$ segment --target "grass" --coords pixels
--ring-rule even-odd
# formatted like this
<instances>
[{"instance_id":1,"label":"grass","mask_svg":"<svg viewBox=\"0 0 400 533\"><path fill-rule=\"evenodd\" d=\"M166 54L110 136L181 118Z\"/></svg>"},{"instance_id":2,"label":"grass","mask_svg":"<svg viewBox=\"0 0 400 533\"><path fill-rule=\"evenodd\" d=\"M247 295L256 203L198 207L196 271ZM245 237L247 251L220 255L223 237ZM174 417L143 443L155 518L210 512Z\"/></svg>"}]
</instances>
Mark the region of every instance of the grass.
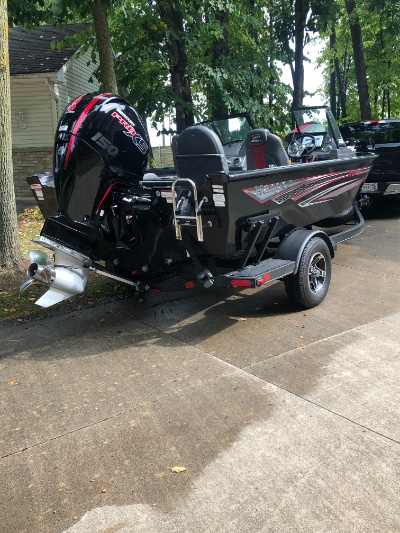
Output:
<instances>
[{"instance_id":1,"label":"grass","mask_svg":"<svg viewBox=\"0 0 400 533\"><path fill-rule=\"evenodd\" d=\"M49 312L48 310L35 305L35 301L46 291L46 287L37 283L32 284L26 291L20 293L19 288L27 278L25 271L30 262L28 256L29 250L42 248L31 240L39 235L43 224L43 218L38 208L33 209L27 209L22 213L18 215L18 229L21 254L24 267L23 271L14 272L10 269L0 268L0 322L15 321L22 322ZM91 273L84 293L67 300L50 308L52 311L73 310L81 307L92 306L96 303L125 296L131 292L130 288L107 278ZM51 250L42 249L51 257Z\"/></svg>"}]
</instances>

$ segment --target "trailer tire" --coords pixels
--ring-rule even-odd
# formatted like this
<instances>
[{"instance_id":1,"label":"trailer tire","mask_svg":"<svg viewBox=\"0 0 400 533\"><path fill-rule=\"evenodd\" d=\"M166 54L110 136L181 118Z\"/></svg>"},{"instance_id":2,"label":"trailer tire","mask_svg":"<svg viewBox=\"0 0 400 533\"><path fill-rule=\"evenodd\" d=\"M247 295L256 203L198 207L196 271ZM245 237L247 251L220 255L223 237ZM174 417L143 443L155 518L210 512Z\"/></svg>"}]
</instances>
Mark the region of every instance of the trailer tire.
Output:
<instances>
[{"instance_id":1,"label":"trailer tire","mask_svg":"<svg viewBox=\"0 0 400 533\"><path fill-rule=\"evenodd\" d=\"M285 289L288 297L294 304L302 308L307 309L317 306L324 300L329 288L331 276L331 255L328 247L324 240L319 237L313 237L306 245L301 255L297 272L284 278Z\"/></svg>"},{"instance_id":2,"label":"trailer tire","mask_svg":"<svg viewBox=\"0 0 400 533\"><path fill-rule=\"evenodd\" d=\"M316 223L315 225L321 227L327 228L340 226L345 224L354 218L354 212L355 214L354 206L350 206L336 215L322 220Z\"/></svg>"}]
</instances>

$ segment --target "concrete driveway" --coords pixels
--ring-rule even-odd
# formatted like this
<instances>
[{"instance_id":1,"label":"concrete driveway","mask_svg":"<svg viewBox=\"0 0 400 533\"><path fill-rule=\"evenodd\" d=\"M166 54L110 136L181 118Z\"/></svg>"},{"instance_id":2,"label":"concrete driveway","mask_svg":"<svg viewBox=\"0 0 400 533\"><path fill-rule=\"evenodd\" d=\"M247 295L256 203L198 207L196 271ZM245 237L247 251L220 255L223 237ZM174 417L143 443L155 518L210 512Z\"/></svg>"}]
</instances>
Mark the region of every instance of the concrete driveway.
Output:
<instances>
[{"instance_id":1,"label":"concrete driveway","mask_svg":"<svg viewBox=\"0 0 400 533\"><path fill-rule=\"evenodd\" d=\"M363 235L340 245L334 263L331 289L322 305L306 312L298 311L286 300L283 285L278 282L258 292L217 292L146 297L144 304L133 298L15 326L1 326L0 435L0 530L5 533L114 533L400 532L400 204L393 202L370 210Z\"/></svg>"}]
</instances>

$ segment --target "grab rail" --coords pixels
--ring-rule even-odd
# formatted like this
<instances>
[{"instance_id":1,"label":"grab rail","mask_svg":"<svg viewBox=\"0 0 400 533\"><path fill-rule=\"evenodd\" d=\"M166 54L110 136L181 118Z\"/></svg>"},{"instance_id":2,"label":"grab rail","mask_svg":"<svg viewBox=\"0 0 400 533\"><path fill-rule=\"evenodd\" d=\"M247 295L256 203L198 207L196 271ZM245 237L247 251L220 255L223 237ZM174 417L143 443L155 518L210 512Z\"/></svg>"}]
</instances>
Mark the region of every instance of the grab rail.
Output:
<instances>
[{"instance_id":1,"label":"grab rail","mask_svg":"<svg viewBox=\"0 0 400 533\"><path fill-rule=\"evenodd\" d=\"M196 226L197 236L198 241L204 241L203 232L203 226L201 213L201 209L204 203L208 201L207 197L203 198L199 204L198 199L197 188L195 182L187 178L177 178L172 184L171 188L172 194L172 198L173 212L176 235L177 240L182 240L182 233L181 226ZM179 198L177 203L175 189L177 184L180 185L183 183L189 184L192 190L193 196L193 203L194 215L181 215L179 209L179 205L183 197Z\"/></svg>"}]
</instances>

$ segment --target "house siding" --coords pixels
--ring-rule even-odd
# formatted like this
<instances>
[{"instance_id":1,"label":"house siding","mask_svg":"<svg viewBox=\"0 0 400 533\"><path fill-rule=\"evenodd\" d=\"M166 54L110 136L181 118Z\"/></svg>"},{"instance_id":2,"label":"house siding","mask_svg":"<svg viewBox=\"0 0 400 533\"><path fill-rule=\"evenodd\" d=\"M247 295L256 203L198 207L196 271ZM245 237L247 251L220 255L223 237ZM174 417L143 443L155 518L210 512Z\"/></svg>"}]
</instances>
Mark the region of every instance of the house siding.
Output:
<instances>
[{"instance_id":1,"label":"house siding","mask_svg":"<svg viewBox=\"0 0 400 533\"><path fill-rule=\"evenodd\" d=\"M31 80L29 75L11 77L11 84L12 128L13 150L13 164L15 193L17 197L30 197L32 193L26 181L27 177L38 173L52 171L52 150L57 122L68 104L80 94L98 90L98 81L88 82L95 65L87 65L91 54L87 52L78 57L73 56L57 74L57 81L54 73L47 76L33 74ZM47 81L59 99L57 103L46 82Z\"/></svg>"},{"instance_id":2,"label":"house siding","mask_svg":"<svg viewBox=\"0 0 400 533\"><path fill-rule=\"evenodd\" d=\"M40 147L51 147L53 143L55 128L52 97L44 79L41 83L25 84L11 83L12 130L13 147L17 148ZM24 124L21 124L17 116L18 113L22 113Z\"/></svg>"},{"instance_id":3,"label":"house siding","mask_svg":"<svg viewBox=\"0 0 400 533\"><path fill-rule=\"evenodd\" d=\"M91 52L88 51L83 54L78 56L74 55L57 74L59 82L57 85L59 99L58 106L58 119L61 116L68 104L72 102L77 97L84 93L94 92L99 90L99 83L92 73L97 66L91 62ZM92 75L94 81L88 81Z\"/></svg>"},{"instance_id":4,"label":"house siding","mask_svg":"<svg viewBox=\"0 0 400 533\"><path fill-rule=\"evenodd\" d=\"M173 167L174 165L172 150L170 146L165 146L161 147L160 146L156 147L152 147L153 161L157 169L158 168L169 167Z\"/></svg>"}]
</instances>

